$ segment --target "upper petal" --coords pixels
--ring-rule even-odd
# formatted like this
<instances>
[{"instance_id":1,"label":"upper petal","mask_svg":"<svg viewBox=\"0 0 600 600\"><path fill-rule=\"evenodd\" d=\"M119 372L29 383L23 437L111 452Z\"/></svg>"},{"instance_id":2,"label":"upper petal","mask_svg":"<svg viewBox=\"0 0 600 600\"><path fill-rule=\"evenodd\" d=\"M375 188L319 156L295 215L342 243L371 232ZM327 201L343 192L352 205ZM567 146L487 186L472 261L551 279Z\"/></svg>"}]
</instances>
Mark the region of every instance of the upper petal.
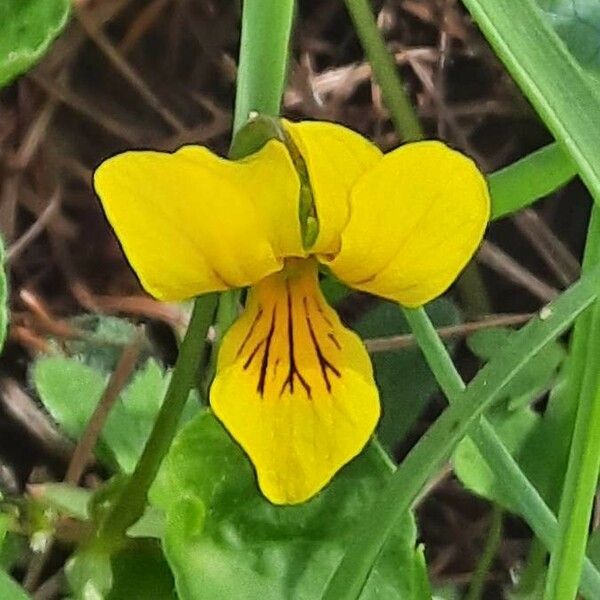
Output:
<instances>
[{"instance_id":1,"label":"upper petal","mask_svg":"<svg viewBox=\"0 0 600 600\"><path fill-rule=\"evenodd\" d=\"M382 160L358 180L350 195L350 219L342 235L341 252L327 263L338 277L350 286L396 301L408 307L423 305L445 291L470 259L481 241L489 216L490 201L485 179L472 160L437 141L428 141L408 144L386 154Z\"/></svg>"},{"instance_id":2,"label":"upper petal","mask_svg":"<svg viewBox=\"0 0 600 600\"><path fill-rule=\"evenodd\" d=\"M379 401L369 358L359 338L341 324L336 314L326 303L318 287L316 264L309 258L268 277L252 289L244 313L225 335L219 354L216 377L211 388L210 403L216 415L248 454L256 469L260 487L267 498L278 505L303 502L318 492L341 467L360 452L370 437L379 417Z\"/></svg>"},{"instance_id":3,"label":"upper petal","mask_svg":"<svg viewBox=\"0 0 600 600\"><path fill-rule=\"evenodd\" d=\"M284 120L283 124L285 129L298 149L307 168L319 225L319 234L314 244L310 249L312 253L332 254L337 253L340 247L340 235L348 220L350 191L359 177L381 159L382 153L371 142L354 131L334 123L305 121L296 123Z\"/></svg>"},{"instance_id":4,"label":"upper petal","mask_svg":"<svg viewBox=\"0 0 600 600\"><path fill-rule=\"evenodd\" d=\"M299 179L284 144L273 140L252 156L242 161L227 161L198 146L186 146L174 153L147 151L126 152L106 160L94 173L94 185L110 223L114 229L133 268L147 291L161 300L180 300L208 292L249 285L282 267L282 256L303 254L298 213Z\"/></svg>"}]
</instances>

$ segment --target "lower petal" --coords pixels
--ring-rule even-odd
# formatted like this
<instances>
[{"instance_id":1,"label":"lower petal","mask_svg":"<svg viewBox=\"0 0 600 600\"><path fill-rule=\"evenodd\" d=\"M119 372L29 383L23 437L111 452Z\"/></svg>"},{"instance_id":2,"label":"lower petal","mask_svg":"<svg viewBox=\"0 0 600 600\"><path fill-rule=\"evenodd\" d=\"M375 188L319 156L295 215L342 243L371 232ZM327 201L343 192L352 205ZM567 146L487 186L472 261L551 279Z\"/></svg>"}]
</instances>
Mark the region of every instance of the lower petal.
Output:
<instances>
[{"instance_id":1,"label":"lower petal","mask_svg":"<svg viewBox=\"0 0 600 600\"><path fill-rule=\"evenodd\" d=\"M244 313L228 332L220 350L216 377L211 389L211 405L217 416L247 453L255 466L261 490L272 503L293 504L305 501L322 489L339 469L360 452L372 434L380 414L378 392L373 379L371 363L360 338L342 325L337 315L326 303L319 289L316 265L311 259L289 263L284 271L267 277L252 289Z\"/></svg>"}]
</instances>

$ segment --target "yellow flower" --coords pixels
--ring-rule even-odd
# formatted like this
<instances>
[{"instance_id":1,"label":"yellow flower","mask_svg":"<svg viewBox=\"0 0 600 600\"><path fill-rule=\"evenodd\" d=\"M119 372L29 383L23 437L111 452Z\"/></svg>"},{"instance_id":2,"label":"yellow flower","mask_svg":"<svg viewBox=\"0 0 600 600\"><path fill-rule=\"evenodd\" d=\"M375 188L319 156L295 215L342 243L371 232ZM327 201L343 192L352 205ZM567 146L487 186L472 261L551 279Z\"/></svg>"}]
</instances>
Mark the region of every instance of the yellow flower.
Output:
<instances>
[{"instance_id":1,"label":"yellow flower","mask_svg":"<svg viewBox=\"0 0 600 600\"><path fill-rule=\"evenodd\" d=\"M381 412L370 360L358 336L344 327L319 290L318 263L326 265L337 277L351 287L390 299L408 307L420 306L444 292L471 257L482 238L489 214L489 198L484 178L471 160L434 140L408 144L384 155L365 138L339 125L322 122L282 122L289 143L271 139L259 152L237 162L221 159L203 147L186 146L173 153L134 150L111 158L98 167L93 181L109 220L145 290L160 300L182 300L213 291L252 286L244 312L224 337L210 394L211 408L254 463L261 491L275 504L293 504L307 500L323 488L338 470L360 452L372 434ZM311 201L306 206L306 184L310 183Z\"/></svg>"}]
</instances>

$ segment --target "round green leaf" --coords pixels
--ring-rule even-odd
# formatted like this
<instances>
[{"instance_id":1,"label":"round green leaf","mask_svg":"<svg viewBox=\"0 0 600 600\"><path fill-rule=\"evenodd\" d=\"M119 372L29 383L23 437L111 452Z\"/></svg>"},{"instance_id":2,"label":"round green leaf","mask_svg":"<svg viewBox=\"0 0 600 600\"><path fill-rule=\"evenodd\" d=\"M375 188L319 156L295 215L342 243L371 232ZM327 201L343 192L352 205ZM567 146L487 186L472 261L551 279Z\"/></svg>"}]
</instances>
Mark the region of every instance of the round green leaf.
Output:
<instances>
[{"instance_id":1,"label":"round green leaf","mask_svg":"<svg viewBox=\"0 0 600 600\"><path fill-rule=\"evenodd\" d=\"M596 0L538 0L557 32L583 67L600 75L600 3Z\"/></svg>"},{"instance_id":2,"label":"round green leaf","mask_svg":"<svg viewBox=\"0 0 600 600\"><path fill-rule=\"evenodd\" d=\"M186 425L176 439L151 494L152 500L167 512L167 522L164 543L165 553L175 577L178 594L181 600L199 600L219 598L243 598L247 600L285 600L319 598L362 517L391 474L391 466L378 446L372 444L358 457L338 473L332 482L316 497L300 506L273 506L258 491L253 470L247 458L211 413L205 412ZM401 520L373 569L361 596L362 600L381 598L396 600L414 597L418 556L415 552L415 525L412 515L406 514Z\"/></svg>"},{"instance_id":3,"label":"round green leaf","mask_svg":"<svg viewBox=\"0 0 600 600\"><path fill-rule=\"evenodd\" d=\"M71 0L0 0L0 86L7 83L18 75L26 71L44 54L51 43L64 27L67 21L70 11Z\"/></svg>"}]
</instances>

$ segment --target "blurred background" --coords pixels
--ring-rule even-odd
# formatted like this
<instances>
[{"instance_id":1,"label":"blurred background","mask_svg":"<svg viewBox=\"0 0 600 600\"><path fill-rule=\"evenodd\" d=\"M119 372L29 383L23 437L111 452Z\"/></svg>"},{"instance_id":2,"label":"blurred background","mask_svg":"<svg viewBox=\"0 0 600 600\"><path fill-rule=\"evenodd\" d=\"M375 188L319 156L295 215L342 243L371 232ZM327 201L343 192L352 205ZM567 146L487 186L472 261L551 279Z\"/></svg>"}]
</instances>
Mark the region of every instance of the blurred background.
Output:
<instances>
[{"instance_id":1,"label":"blurred background","mask_svg":"<svg viewBox=\"0 0 600 600\"><path fill-rule=\"evenodd\" d=\"M3 489L19 492L31 481L60 477L66 463L65 441L51 433L51 420L40 410L29 383L28 368L34 357L86 337L81 314L119 315L148 325L155 354L168 364L175 358L177 333L186 325L186 308L156 303L142 292L106 222L91 187L92 171L105 157L129 148L173 149L194 142L226 155L229 143L238 51L240 1L232 0L80 0L70 24L38 67L0 92L0 229L6 241L11 293L11 326L8 345L0 364L0 471ZM456 0L393 0L374 2L380 25L429 138L440 138L474 158L484 172L492 172L552 140ZM556 195L513 217L494 223L475 261L443 301L431 310L440 325L453 326L453 350L462 374L468 378L478 365L477 352L463 341L471 330L462 323L485 319L500 324L518 324L577 278L589 207L586 191L575 181ZM386 150L400 144L341 0L300 0L283 113L290 118L333 120L357 130ZM470 581L490 528L490 506L462 489L448 470L418 507L418 521L434 584L456 586ZM376 354L375 366L385 397L388 374L412 368L420 379L399 392L412 417L398 426L389 410L381 434L387 446L400 458L445 406L409 338L393 350ZM517 518L505 517L502 538L488 579L486 597L496 598L526 553L529 533ZM342 317L367 338L405 331L387 306L355 293L339 302Z\"/></svg>"}]
</instances>

